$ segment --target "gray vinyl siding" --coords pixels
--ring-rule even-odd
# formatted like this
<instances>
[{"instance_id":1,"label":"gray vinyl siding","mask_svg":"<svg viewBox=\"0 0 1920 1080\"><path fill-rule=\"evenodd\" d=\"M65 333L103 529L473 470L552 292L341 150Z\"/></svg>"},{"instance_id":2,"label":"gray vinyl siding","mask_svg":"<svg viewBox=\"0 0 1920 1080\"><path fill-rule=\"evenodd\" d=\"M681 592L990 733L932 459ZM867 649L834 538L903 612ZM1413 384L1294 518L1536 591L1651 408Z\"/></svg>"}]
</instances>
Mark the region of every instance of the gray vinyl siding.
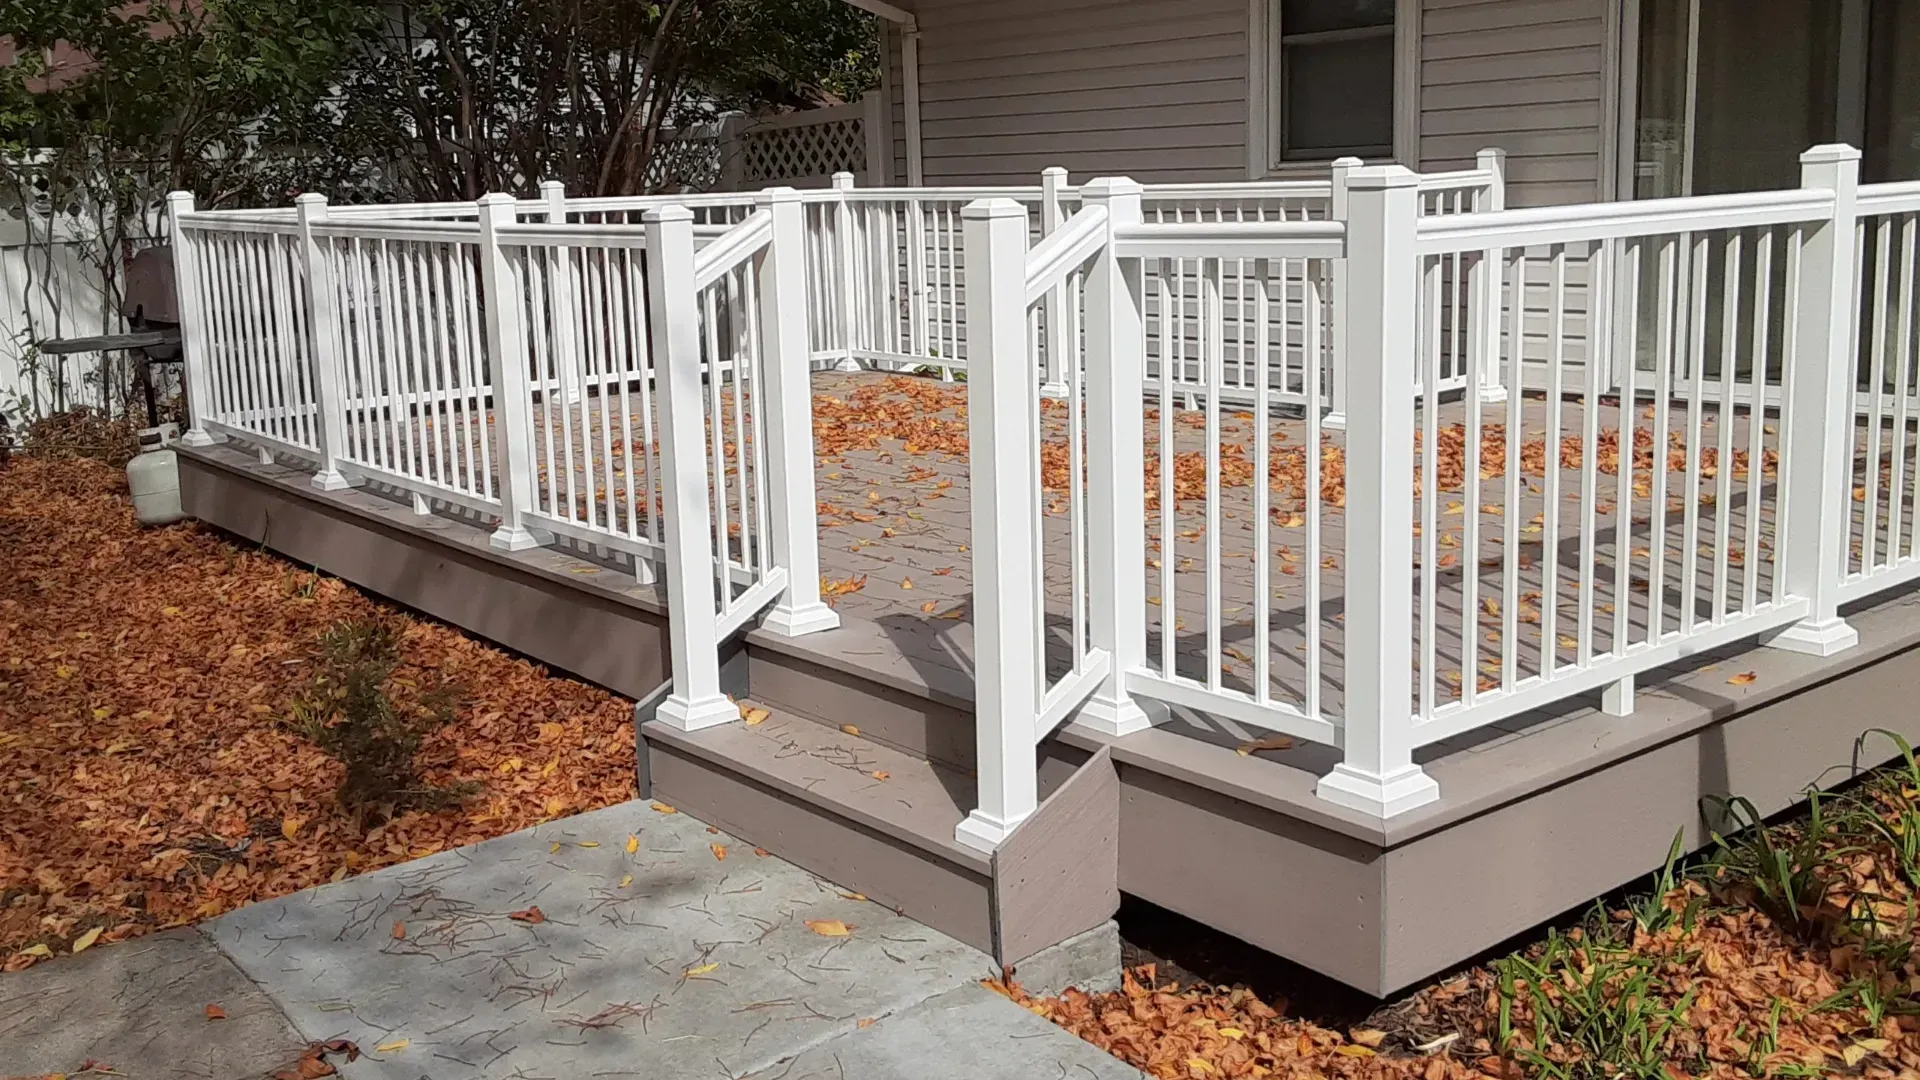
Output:
<instances>
[{"instance_id":1,"label":"gray vinyl siding","mask_svg":"<svg viewBox=\"0 0 1920 1080\"><path fill-rule=\"evenodd\" d=\"M1239 0L921 0L911 5L919 21L923 151L927 185L1036 184L1043 168L1062 165L1076 178L1124 174L1144 182L1234 181L1246 178L1247 1ZM890 32L888 52L900 178L906 176L899 35Z\"/></svg>"},{"instance_id":2,"label":"gray vinyl siding","mask_svg":"<svg viewBox=\"0 0 1920 1080\"><path fill-rule=\"evenodd\" d=\"M1041 168L1061 164L1076 178L1125 173L1145 182L1235 181L1247 178L1249 0L914 0L920 33L925 182L931 185L1034 183ZM1429 172L1469 167L1482 147L1502 147L1509 155L1509 204L1519 206L1591 201L1600 197L1604 116L1602 74L1608 0L1424 0L1421 29L1419 166ZM894 119L896 183L907 177L900 35L888 28L888 91Z\"/></svg>"},{"instance_id":3,"label":"gray vinyl siding","mask_svg":"<svg viewBox=\"0 0 1920 1080\"><path fill-rule=\"evenodd\" d=\"M1421 64L1421 168L1432 172L1470 167L1477 149L1499 146L1508 153L1509 206L1546 205L1598 200L1601 190L1604 62L1607 0L1425 0L1422 21Z\"/></svg>"}]
</instances>

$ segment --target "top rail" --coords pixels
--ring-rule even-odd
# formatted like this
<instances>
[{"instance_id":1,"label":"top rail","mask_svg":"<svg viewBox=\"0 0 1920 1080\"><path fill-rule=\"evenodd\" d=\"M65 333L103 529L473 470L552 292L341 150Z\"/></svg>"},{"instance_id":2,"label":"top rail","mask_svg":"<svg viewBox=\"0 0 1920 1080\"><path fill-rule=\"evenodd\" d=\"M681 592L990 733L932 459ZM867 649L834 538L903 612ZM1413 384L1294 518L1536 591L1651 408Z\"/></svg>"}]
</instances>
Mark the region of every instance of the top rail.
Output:
<instances>
[{"instance_id":1,"label":"top rail","mask_svg":"<svg viewBox=\"0 0 1920 1080\"><path fill-rule=\"evenodd\" d=\"M1104 207L1089 207L1077 213L1028 252L1025 289L1028 305L1033 304L1062 283L1071 272L1099 250L1105 242L1108 213Z\"/></svg>"},{"instance_id":2,"label":"top rail","mask_svg":"<svg viewBox=\"0 0 1920 1080\"><path fill-rule=\"evenodd\" d=\"M1130 258L1316 259L1344 257L1347 227L1341 221L1216 222L1155 223L1128 226L1116 232L1117 255Z\"/></svg>"},{"instance_id":3,"label":"top rail","mask_svg":"<svg viewBox=\"0 0 1920 1080\"><path fill-rule=\"evenodd\" d=\"M696 253L694 260L694 288L696 292L712 284L741 263L771 243L773 238L773 218L770 211L764 208L757 210L743 221Z\"/></svg>"},{"instance_id":4,"label":"top rail","mask_svg":"<svg viewBox=\"0 0 1920 1080\"><path fill-rule=\"evenodd\" d=\"M1424 217L1419 220L1415 250L1420 255L1448 254L1502 247L1577 243L1671 233L1720 230L1817 221L1832 214L1835 198L1831 191L1800 189L1782 191L1534 208L1454 216Z\"/></svg>"},{"instance_id":5,"label":"top rail","mask_svg":"<svg viewBox=\"0 0 1920 1080\"><path fill-rule=\"evenodd\" d=\"M1920 181L1863 185L1858 190L1857 205L1859 213L1870 215L1898 213L1920 212Z\"/></svg>"}]
</instances>

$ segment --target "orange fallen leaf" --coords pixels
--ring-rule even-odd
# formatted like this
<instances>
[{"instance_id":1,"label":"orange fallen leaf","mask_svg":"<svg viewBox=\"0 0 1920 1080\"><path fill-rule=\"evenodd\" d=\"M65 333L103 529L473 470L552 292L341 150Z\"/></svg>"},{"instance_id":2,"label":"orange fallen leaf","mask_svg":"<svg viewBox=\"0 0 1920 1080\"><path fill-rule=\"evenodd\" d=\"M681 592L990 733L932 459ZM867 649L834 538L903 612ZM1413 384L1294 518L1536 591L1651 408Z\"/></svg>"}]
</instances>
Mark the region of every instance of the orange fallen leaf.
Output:
<instances>
[{"instance_id":1,"label":"orange fallen leaf","mask_svg":"<svg viewBox=\"0 0 1920 1080\"><path fill-rule=\"evenodd\" d=\"M510 913L508 917L512 920L532 925L543 924L547 918L538 906L534 906L527 909Z\"/></svg>"},{"instance_id":2,"label":"orange fallen leaf","mask_svg":"<svg viewBox=\"0 0 1920 1080\"><path fill-rule=\"evenodd\" d=\"M679 813L675 807L658 802L652 804L651 809L656 812L667 815Z\"/></svg>"},{"instance_id":3,"label":"orange fallen leaf","mask_svg":"<svg viewBox=\"0 0 1920 1080\"><path fill-rule=\"evenodd\" d=\"M876 770L870 775L877 781L887 781L890 777L890 773L885 770Z\"/></svg>"},{"instance_id":4,"label":"orange fallen leaf","mask_svg":"<svg viewBox=\"0 0 1920 1080\"><path fill-rule=\"evenodd\" d=\"M1278 735L1262 739L1246 742L1236 748L1236 752L1241 756L1249 756L1262 751L1273 751L1289 749L1295 745L1294 739L1286 736Z\"/></svg>"},{"instance_id":5,"label":"orange fallen leaf","mask_svg":"<svg viewBox=\"0 0 1920 1080\"><path fill-rule=\"evenodd\" d=\"M760 707L743 707L741 711L744 722L747 726L756 726L768 720L771 714L770 710Z\"/></svg>"},{"instance_id":6,"label":"orange fallen leaf","mask_svg":"<svg viewBox=\"0 0 1920 1080\"><path fill-rule=\"evenodd\" d=\"M710 849L712 853L717 861L723 861L726 859L728 850L726 846L718 843L710 844Z\"/></svg>"},{"instance_id":7,"label":"orange fallen leaf","mask_svg":"<svg viewBox=\"0 0 1920 1080\"><path fill-rule=\"evenodd\" d=\"M640 842L638 835L630 834L627 841L625 850L627 854L635 854L639 850Z\"/></svg>"},{"instance_id":8,"label":"orange fallen leaf","mask_svg":"<svg viewBox=\"0 0 1920 1080\"><path fill-rule=\"evenodd\" d=\"M764 848L756 847L752 850L754 854L759 857L768 857L771 853Z\"/></svg>"},{"instance_id":9,"label":"orange fallen leaf","mask_svg":"<svg viewBox=\"0 0 1920 1080\"><path fill-rule=\"evenodd\" d=\"M206 1019L210 1021L219 1021L227 1019L227 1014L222 1006L215 1004L207 1004L204 1009Z\"/></svg>"},{"instance_id":10,"label":"orange fallen leaf","mask_svg":"<svg viewBox=\"0 0 1920 1080\"><path fill-rule=\"evenodd\" d=\"M847 735L856 737L860 735L860 730L856 725L846 724L841 726L840 730Z\"/></svg>"},{"instance_id":11,"label":"orange fallen leaf","mask_svg":"<svg viewBox=\"0 0 1920 1080\"><path fill-rule=\"evenodd\" d=\"M1757 681L1758 676L1756 672L1750 671L1734 675L1726 680L1729 685L1742 686L1749 685Z\"/></svg>"},{"instance_id":12,"label":"orange fallen leaf","mask_svg":"<svg viewBox=\"0 0 1920 1080\"><path fill-rule=\"evenodd\" d=\"M935 611L938 605L937 601L928 601L922 605L920 610L924 613L930 614Z\"/></svg>"},{"instance_id":13,"label":"orange fallen leaf","mask_svg":"<svg viewBox=\"0 0 1920 1080\"><path fill-rule=\"evenodd\" d=\"M393 940L405 940L407 934L405 921L396 920L392 925L391 936Z\"/></svg>"},{"instance_id":14,"label":"orange fallen leaf","mask_svg":"<svg viewBox=\"0 0 1920 1080\"><path fill-rule=\"evenodd\" d=\"M854 927L838 919L830 920L807 920L806 925L816 934L829 937L849 937Z\"/></svg>"}]
</instances>

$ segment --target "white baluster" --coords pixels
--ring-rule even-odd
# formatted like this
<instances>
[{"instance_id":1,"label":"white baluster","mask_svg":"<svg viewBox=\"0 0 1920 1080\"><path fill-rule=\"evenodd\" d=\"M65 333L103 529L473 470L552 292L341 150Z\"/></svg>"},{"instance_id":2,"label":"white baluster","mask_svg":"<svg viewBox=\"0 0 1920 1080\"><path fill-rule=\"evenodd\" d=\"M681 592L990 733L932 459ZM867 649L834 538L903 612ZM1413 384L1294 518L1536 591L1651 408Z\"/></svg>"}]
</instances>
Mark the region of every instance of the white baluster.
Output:
<instances>
[{"instance_id":1,"label":"white baluster","mask_svg":"<svg viewBox=\"0 0 1920 1080\"><path fill-rule=\"evenodd\" d=\"M549 295L547 299L552 327L552 352L556 369L563 364L579 376L566 384L565 401L571 405L581 402L585 382L596 374L586 369L585 356L578 346L579 336L576 329L579 307L574 285L571 248L557 245L547 249ZM549 180L540 183L539 188L549 223L565 225L567 212L564 184L560 181Z\"/></svg>"},{"instance_id":2,"label":"white baluster","mask_svg":"<svg viewBox=\"0 0 1920 1080\"><path fill-rule=\"evenodd\" d=\"M1853 287L1857 270L1856 211L1860 151L1846 145L1822 145L1802 154L1802 188L1829 190L1836 196L1831 219L1808 227L1801 247L1794 336L1790 344L1786 436L1780 479L1785 518L1780 527L1779 547L1786 594L1810 600L1810 615L1767 641L1776 648L1826 657L1857 645L1859 633L1838 615L1838 592L1848 559L1856 368L1852 332L1859 310Z\"/></svg>"},{"instance_id":3,"label":"white baluster","mask_svg":"<svg viewBox=\"0 0 1920 1080\"><path fill-rule=\"evenodd\" d=\"M992 851L1037 807L1037 772L1034 731L1042 677L1041 643L1036 637L1040 599L1031 587L1037 572L1037 495L1039 452L1029 418L1036 380L1028 349L1025 279L1029 224L1025 208L1008 198L973 201L963 210L969 419L976 690L978 805L956 829L956 840L977 850Z\"/></svg>"},{"instance_id":4,"label":"white baluster","mask_svg":"<svg viewBox=\"0 0 1920 1080\"><path fill-rule=\"evenodd\" d=\"M1343 761L1318 783L1317 794L1327 801L1385 818L1438 799L1438 785L1413 762L1413 528L1414 397L1419 271L1414 245L1419 213L1418 176L1401 166L1355 168L1348 176L1347 293L1350 315L1339 323L1349 342L1347 481L1346 711Z\"/></svg>"},{"instance_id":5,"label":"white baluster","mask_svg":"<svg viewBox=\"0 0 1920 1080\"><path fill-rule=\"evenodd\" d=\"M854 294L854 269L855 249L853 237L854 212L846 193L855 187L855 176L849 172L837 172L832 177L833 188L840 193L833 207L836 261L835 267L837 303L831 306L837 323L837 343L846 353L832 369L843 372L856 372L862 369L851 354L856 340L855 331L856 305Z\"/></svg>"},{"instance_id":6,"label":"white baluster","mask_svg":"<svg viewBox=\"0 0 1920 1080\"><path fill-rule=\"evenodd\" d=\"M694 253L691 211L677 205L646 211L648 291L656 391L660 417L660 442L672 689L658 710L657 718L683 730L699 730L738 719L737 707L721 693L716 573L721 572L724 552L715 552L711 532L711 483L725 484L724 476L710 479L707 466L698 298L694 291Z\"/></svg>"},{"instance_id":7,"label":"white baluster","mask_svg":"<svg viewBox=\"0 0 1920 1080\"><path fill-rule=\"evenodd\" d=\"M1068 327L1067 292L1064 284L1049 292L1045 304L1045 340L1044 361L1040 391L1044 397L1065 398L1069 391L1064 382L1067 351L1078 344L1067 340ZM1060 201L1062 191L1067 185L1069 173L1065 168L1055 166L1043 170L1040 218L1040 233L1043 238L1052 235L1065 220Z\"/></svg>"},{"instance_id":8,"label":"white baluster","mask_svg":"<svg viewBox=\"0 0 1920 1080\"><path fill-rule=\"evenodd\" d=\"M1499 318L1503 294L1504 251L1496 248L1484 251L1475 278L1481 293L1474 301L1480 320L1469 328L1476 362L1480 365L1480 397L1484 403L1497 403L1506 400L1507 388L1500 382ZM1491 174L1492 178L1475 209L1484 212L1498 212L1506 209L1506 150L1495 148L1480 150L1476 158L1478 168Z\"/></svg>"}]
</instances>

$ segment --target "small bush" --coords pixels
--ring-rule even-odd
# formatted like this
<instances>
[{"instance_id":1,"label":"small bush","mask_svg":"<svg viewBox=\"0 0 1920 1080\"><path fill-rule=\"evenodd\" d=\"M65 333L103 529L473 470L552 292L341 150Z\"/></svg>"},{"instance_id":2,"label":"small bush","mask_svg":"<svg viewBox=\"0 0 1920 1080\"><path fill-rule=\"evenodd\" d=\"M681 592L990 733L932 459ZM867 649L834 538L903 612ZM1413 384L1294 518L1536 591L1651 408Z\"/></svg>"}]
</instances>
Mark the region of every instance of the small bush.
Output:
<instances>
[{"instance_id":1,"label":"small bush","mask_svg":"<svg viewBox=\"0 0 1920 1080\"><path fill-rule=\"evenodd\" d=\"M392 677L400 659L397 637L389 623L371 620L351 620L334 625L322 634L316 651L317 673L295 698L289 710L289 725L346 768L336 795L364 826L371 815L385 819L409 809L437 809L456 804L479 787L474 784L431 786L421 777L415 758L426 735L452 721L462 696L452 683L421 690ZM393 689L407 692L397 701Z\"/></svg>"}]
</instances>

